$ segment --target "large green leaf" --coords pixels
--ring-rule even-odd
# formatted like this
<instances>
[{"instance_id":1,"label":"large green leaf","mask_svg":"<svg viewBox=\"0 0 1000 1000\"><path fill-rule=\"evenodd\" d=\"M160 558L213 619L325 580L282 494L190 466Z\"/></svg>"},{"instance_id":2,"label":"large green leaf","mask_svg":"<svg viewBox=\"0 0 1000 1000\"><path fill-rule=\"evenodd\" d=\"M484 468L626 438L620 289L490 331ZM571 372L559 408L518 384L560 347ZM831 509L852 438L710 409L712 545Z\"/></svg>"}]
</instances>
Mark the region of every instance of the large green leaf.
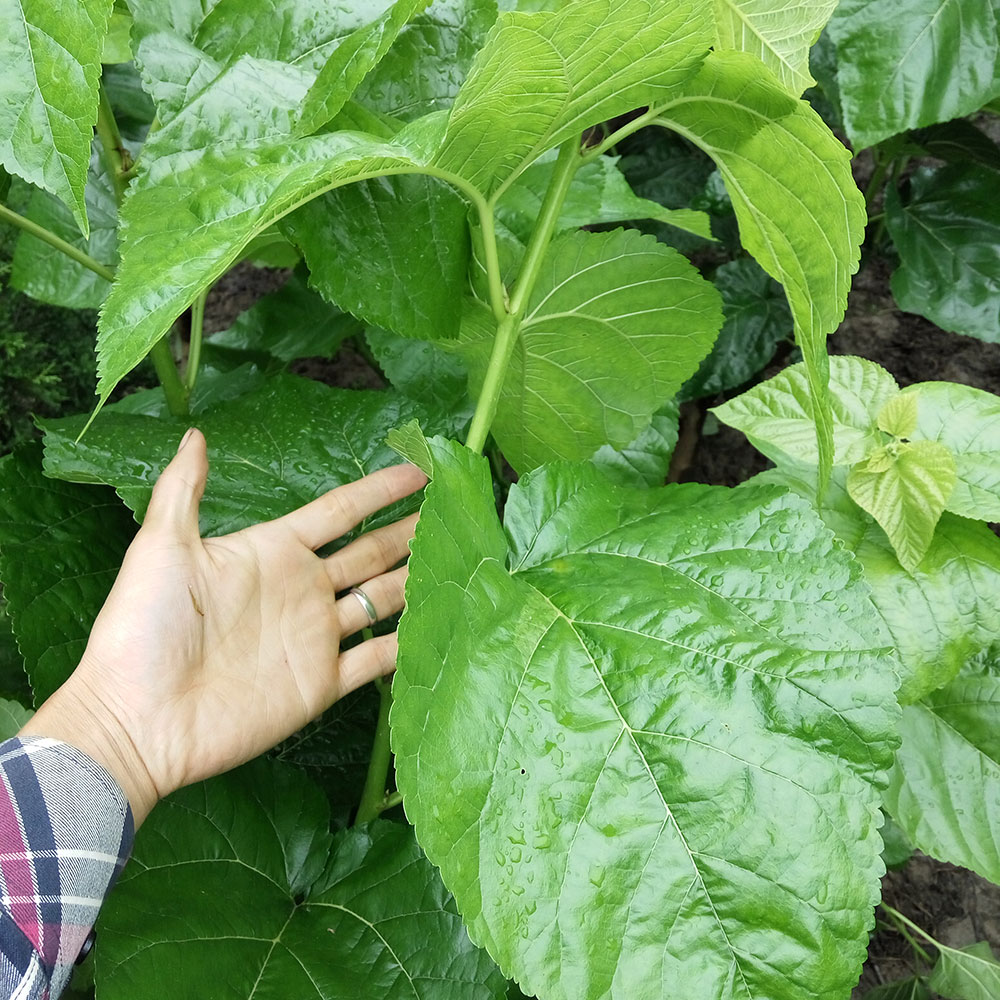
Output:
<instances>
[{"instance_id":1,"label":"large green leaf","mask_svg":"<svg viewBox=\"0 0 1000 1000\"><path fill-rule=\"evenodd\" d=\"M809 74L809 51L836 7L839 0L714 0L718 48L749 52L760 58L794 96L798 96L815 82Z\"/></svg>"},{"instance_id":2,"label":"large green leaf","mask_svg":"<svg viewBox=\"0 0 1000 1000\"><path fill-rule=\"evenodd\" d=\"M697 144L716 160L734 205L743 244L769 274L783 284L794 319L796 340L804 356L811 404L810 414L815 420L822 482L833 456L833 425L827 391L828 367L824 341L843 317L852 273L856 271L867 216L863 200L852 179L848 153L806 103L790 99L778 83L752 58L740 53L714 53L701 71L662 112L658 121Z\"/></svg>"},{"instance_id":3,"label":"large green leaf","mask_svg":"<svg viewBox=\"0 0 1000 1000\"><path fill-rule=\"evenodd\" d=\"M31 448L0 460L0 576L13 628L38 704L64 682L81 658L93 622L109 592L136 527L132 518L110 490L55 481L42 476L38 448Z\"/></svg>"},{"instance_id":4,"label":"large green leaf","mask_svg":"<svg viewBox=\"0 0 1000 1000\"><path fill-rule=\"evenodd\" d=\"M757 449L777 463L789 458L817 465L819 458L811 412L808 375L804 364L800 363L786 368L776 375L712 410L723 422L744 432ZM899 393L895 379L879 365L861 358L835 355L829 359L834 441L833 461L835 465L849 465L859 461L883 441L877 423L877 415L884 404Z\"/></svg>"},{"instance_id":5,"label":"large green leaf","mask_svg":"<svg viewBox=\"0 0 1000 1000\"><path fill-rule=\"evenodd\" d=\"M586 464L549 466L511 488L500 535L486 461L439 439L423 446L433 476L414 539L391 717L399 787L421 843L449 885L471 932L526 991L553 1000L590 1000L658 995L781 1000L811 996L845 997L858 978L882 870L877 789L895 748L892 658L859 570L803 502L782 491L687 486L655 490L616 488Z\"/></svg>"},{"instance_id":6,"label":"large green leaf","mask_svg":"<svg viewBox=\"0 0 1000 1000\"><path fill-rule=\"evenodd\" d=\"M936 992L950 1000L994 1000L1000 993L1000 965L987 942L980 942L966 948L956 949L938 943L939 959L930 978L930 985Z\"/></svg>"},{"instance_id":7,"label":"large green leaf","mask_svg":"<svg viewBox=\"0 0 1000 1000\"><path fill-rule=\"evenodd\" d=\"M916 847L932 856L973 870L1000 885L1000 658L995 655L991 670L966 669L954 680L904 710L901 731L903 740L885 797L886 807Z\"/></svg>"},{"instance_id":8,"label":"large green leaf","mask_svg":"<svg viewBox=\"0 0 1000 1000\"><path fill-rule=\"evenodd\" d=\"M337 115L368 73L386 55L401 30L414 15L426 8L430 0L395 0L382 16L354 31L342 40L320 71L304 100L296 121L296 134L307 135L316 132Z\"/></svg>"},{"instance_id":9,"label":"large green leaf","mask_svg":"<svg viewBox=\"0 0 1000 1000\"><path fill-rule=\"evenodd\" d=\"M425 408L396 393L335 389L290 374L270 378L261 389L208 408L194 420L207 437L211 473L201 509L202 534L225 534L289 512L333 488L395 462L394 453L383 443L387 431L414 418L448 433L454 432L451 416ZM75 440L87 419L83 416L45 422L45 473L75 482L105 483L114 487L140 518L144 514L155 479L174 453L189 420L123 412L110 407L98 417L78 445ZM414 505L405 501L364 521L358 531L389 522Z\"/></svg>"},{"instance_id":10,"label":"large green leaf","mask_svg":"<svg viewBox=\"0 0 1000 1000\"><path fill-rule=\"evenodd\" d=\"M104 168L99 139L95 139L86 188L86 204L90 225L89 238L81 234L71 211L58 198L41 190L34 190L24 213L26 217L112 269L117 261L118 206L112 182ZM39 301L68 308L97 309L112 287L107 280L27 232L23 232L18 240L12 261L10 280L11 285Z\"/></svg>"},{"instance_id":11,"label":"large green leaf","mask_svg":"<svg viewBox=\"0 0 1000 1000\"><path fill-rule=\"evenodd\" d=\"M496 0L435 0L425 13L416 15L402 31L392 48L358 88L355 98L364 104L403 121L411 121L427 113L448 109L455 98L476 53L482 45L497 16Z\"/></svg>"},{"instance_id":12,"label":"large green leaf","mask_svg":"<svg viewBox=\"0 0 1000 1000\"><path fill-rule=\"evenodd\" d=\"M850 469L846 483L851 498L863 509L873 516L886 533L902 565L911 571L921 562L933 539L935 528L956 483L955 461L949 449L940 443L931 441L893 442L874 451Z\"/></svg>"},{"instance_id":13,"label":"large green leaf","mask_svg":"<svg viewBox=\"0 0 1000 1000\"><path fill-rule=\"evenodd\" d=\"M230 352L263 352L285 362L298 358L315 356L332 357L344 338L359 334L361 329L357 321L327 303L316 293L308 289L305 275L298 271L277 291L261 299L238 317L226 331L212 335L206 343L208 357L218 350Z\"/></svg>"},{"instance_id":14,"label":"large green leaf","mask_svg":"<svg viewBox=\"0 0 1000 1000\"><path fill-rule=\"evenodd\" d=\"M15 701L0 699L0 742L15 736L31 717L32 712Z\"/></svg>"},{"instance_id":15,"label":"large green leaf","mask_svg":"<svg viewBox=\"0 0 1000 1000\"><path fill-rule=\"evenodd\" d=\"M619 449L631 443L650 421L652 414L670 399L708 351L722 320L719 295L679 253L633 230L618 230L605 234L570 232L552 243L529 302L500 397L493 432L510 463L522 473L551 458L586 459L605 443ZM481 385L491 350L495 323L486 308L474 305L463 330L463 349L469 361L471 384Z\"/></svg>"},{"instance_id":16,"label":"large green leaf","mask_svg":"<svg viewBox=\"0 0 1000 1000\"><path fill-rule=\"evenodd\" d=\"M323 108L323 99L353 89L359 82L352 70L371 67L363 44L355 54L361 57L356 63L338 66L337 52L345 42L348 47L372 38L371 25L377 25L392 4L390 0L366 0L359 4L331 4L322 0L302 0L278 6L268 0L218 0L204 5L200 0L129 0L134 17L133 35L137 60L162 122L168 123L225 69L245 56L282 63L310 86L330 59L342 73L310 98L316 108ZM413 5L411 0L400 7ZM376 40L375 55L380 48Z\"/></svg>"},{"instance_id":17,"label":"large green leaf","mask_svg":"<svg viewBox=\"0 0 1000 1000\"><path fill-rule=\"evenodd\" d=\"M123 376L142 359L195 297L236 261L250 240L306 201L339 185L385 173L419 171L424 152L406 141L426 139L426 127L420 121L389 144L361 134L343 132L299 140L217 152L212 148L155 159L132 189L123 206L122 260L113 290L104 304L98 340L99 392L103 399Z\"/></svg>"},{"instance_id":18,"label":"large green leaf","mask_svg":"<svg viewBox=\"0 0 1000 1000\"><path fill-rule=\"evenodd\" d=\"M1000 342L1000 208L996 196L998 179L996 171L966 163L937 169L919 168L910 178L910 196L904 206L895 188L890 187L886 201L886 222L902 262L891 278L892 291L901 309L922 315L942 328L993 342Z\"/></svg>"},{"instance_id":19,"label":"large green leaf","mask_svg":"<svg viewBox=\"0 0 1000 1000\"><path fill-rule=\"evenodd\" d=\"M97 119L98 87L103 42L114 0L79 0L69 5L54 4L47 0L2 0L0 7L0 68L0 166L53 193L70 208L78 227L86 236L88 229L85 189L94 125Z\"/></svg>"},{"instance_id":20,"label":"large green leaf","mask_svg":"<svg viewBox=\"0 0 1000 1000\"><path fill-rule=\"evenodd\" d=\"M829 527L863 565L875 605L881 613L894 641L902 670L899 700L909 704L953 679L972 654L988 645L1000 631L1000 608L994 596L1000 592L1000 541L984 524L946 513L939 520L932 543L919 565L909 571L901 566L884 531L850 499L846 487L846 470L835 471L819 512ZM783 462L778 469L763 473L754 480L778 484L794 490L807 499L816 499L816 470Z\"/></svg>"},{"instance_id":21,"label":"large green leaf","mask_svg":"<svg viewBox=\"0 0 1000 1000\"><path fill-rule=\"evenodd\" d=\"M617 166L618 157L603 156L584 165L577 171L563 204L556 228L556 233L579 227L640 219L651 219L670 224L708 239L712 238L707 214L689 209L668 209L656 202L637 197ZM555 166L555 160L547 159L528 167L505 193L497 208L497 218L523 242L527 243L540 212Z\"/></svg>"},{"instance_id":22,"label":"large green leaf","mask_svg":"<svg viewBox=\"0 0 1000 1000\"><path fill-rule=\"evenodd\" d=\"M591 126L644 105L659 103L696 70L712 41L712 13L705 4L681 0L666 5L648 0L578 0L554 13L527 14L514 12L503 13L474 62L453 106L437 165L463 175L486 194L501 189L541 153Z\"/></svg>"},{"instance_id":23,"label":"large green leaf","mask_svg":"<svg viewBox=\"0 0 1000 1000\"><path fill-rule=\"evenodd\" d=\"M779 285L752 260L745 258L726 263L717 269L713 281L722 298L725 321L710 355L703 360L698 370L685 384L681 391L681 399L693 399L717 394L744 384L765 367L774 355L778 345L792 334L792 322L785 297Z\"/></svg>"},{"instance_id":24,"label":"large green leaf","mask_svg":"<svg viewBox=\"0 0 1000 1000\"><path fill-rule=\"evenodd\" d=\"M989 521L1000 521L1000 397L976 388L949 382L923 382L904 388L900 395L905 398L916 397L917 423L912 437L942 443L951 451L956 464L957 482L947 504L947 509L963 516Z\"/></svg>"},{"instance_id":25,"label":"large green leaf","mask_svg":"<svg viewBox=\"0 0 1000 1000\"><path fill-rule=\"evenodd\" d=\"M907 129L961 117L974 111L1000 93L998 7L996 0L841 0L828 27L838 49L838 75L845 126L856 148L866 147Z\"/></svg>"},{"instance_id":26,"label":"large green leaf","mask_svg":"<svg viewBox=\"0 0 1000 1000\"><path fill-rule=\"evenodd\" d=\"M431 340L457 336L461 315L457 307L467 287L469 247L466 204L451 187L434 177L406 176L374 179L331 192L307 204L284 221L283 229L302 250L311 273L311 284L331 301L369 324L388 328L399 334Z\"/></svg>"},{"instance_id":27,"label":"large green leaf","mask_svg":"<svg viewBox=\"0 0 1000 1000\"><path fill-rule=\"evenodd\" d=\"M405 825L380 822L330 835L328 810L319 790L295 768L259 760L231 774L180 791L160 804L140 831L132 859L101 915L102 944L97 963L97 991L106 1000L160 1000L166 981L175 1000L202 1000L207 992L231 1000L264 996L351 1000L367 995L387 1000L500 1000L507 986L488 956L471 945L451 898Z\"/></svg>"}]
</instances>

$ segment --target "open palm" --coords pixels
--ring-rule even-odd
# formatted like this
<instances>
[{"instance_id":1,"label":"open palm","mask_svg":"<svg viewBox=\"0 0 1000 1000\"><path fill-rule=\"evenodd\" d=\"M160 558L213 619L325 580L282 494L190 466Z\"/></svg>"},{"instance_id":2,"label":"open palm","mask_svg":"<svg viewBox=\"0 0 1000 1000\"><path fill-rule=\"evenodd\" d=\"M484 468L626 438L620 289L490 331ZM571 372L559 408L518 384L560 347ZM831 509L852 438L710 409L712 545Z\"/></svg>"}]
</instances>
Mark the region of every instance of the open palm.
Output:
<instances>
[{"instance_id":1,"label":"open palm","mask_svg":"<svg viewBox=\"0 0 1000 1000\"><path fill-rule=\"evenodd\" d=\"M308 722L341 696L393 668L396 651L395 635L371 638L340 654L340 640L369 624L368 612L354 595L336 596L360 583L381 617L401 609L406 568L393 569L406 555L416 515L358 538L331 557L319 558L315 551L351 529L368 515L423 486L426 477L413 466L396 466L339 488L284 517L219 538L201 539L198 530L198 509L208 473L205 438L196 430L190 433L156 485L144 523L128 551L115 585L95 624L82 662L67 685L81 702L102 706L101 722L131 752L153 787L144 793L157 798L174 789L235 766L263 752Z\"/></svg>"}]
</instances>

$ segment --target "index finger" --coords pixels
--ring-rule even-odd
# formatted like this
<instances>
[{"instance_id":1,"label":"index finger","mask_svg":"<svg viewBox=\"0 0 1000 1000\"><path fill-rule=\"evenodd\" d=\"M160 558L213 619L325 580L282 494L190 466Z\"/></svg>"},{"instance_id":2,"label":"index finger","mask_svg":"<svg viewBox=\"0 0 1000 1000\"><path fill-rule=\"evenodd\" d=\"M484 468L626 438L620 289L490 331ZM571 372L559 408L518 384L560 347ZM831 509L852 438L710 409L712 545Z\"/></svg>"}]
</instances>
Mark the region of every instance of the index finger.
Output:
<instances>
[{"instance_id":1,"label":"index finger","mask_svg":"<svg viewBox=\"0 0 1000 1000\"><path fill-rule=\"evenodd\" d=\"M402 464L374 472L354 482L340 486L279 519L280 523L291 529L303 544L314 550L338 538L373 513L415 492L426 484L428 478L416 467L409 464Z\"/></svg>"}]
</instances>

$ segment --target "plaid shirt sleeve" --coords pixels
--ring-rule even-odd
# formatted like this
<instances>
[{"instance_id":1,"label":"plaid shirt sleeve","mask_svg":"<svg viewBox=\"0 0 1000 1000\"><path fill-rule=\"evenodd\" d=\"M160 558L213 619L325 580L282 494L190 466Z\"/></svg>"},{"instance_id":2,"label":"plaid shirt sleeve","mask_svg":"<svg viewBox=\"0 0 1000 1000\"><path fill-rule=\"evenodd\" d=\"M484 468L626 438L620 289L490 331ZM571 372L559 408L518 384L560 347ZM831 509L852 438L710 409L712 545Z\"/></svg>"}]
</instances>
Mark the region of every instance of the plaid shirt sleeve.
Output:
<instances>
[{"instance_id":1,"label":"plaid shirt sleeve","mask_svg":"<svg viewBox=\"0 0 1000 1000\"><path fill-rule=\"evenodd\" d=\"M108 772L76 748L52 739L26 737L0 742L0 998L15 1000L53 1000L63 991L105 896L117 878L131 849L134 834L133 817L124 793Z\"/></svg>"}]
</instances>

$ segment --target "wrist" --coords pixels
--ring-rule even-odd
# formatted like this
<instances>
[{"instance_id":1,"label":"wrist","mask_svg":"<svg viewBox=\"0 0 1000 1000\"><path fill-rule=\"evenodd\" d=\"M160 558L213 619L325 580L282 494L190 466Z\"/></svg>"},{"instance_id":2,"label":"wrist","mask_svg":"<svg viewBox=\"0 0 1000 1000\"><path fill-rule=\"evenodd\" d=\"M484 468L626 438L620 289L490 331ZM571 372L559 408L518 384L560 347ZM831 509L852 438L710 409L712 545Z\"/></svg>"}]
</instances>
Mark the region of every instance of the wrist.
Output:
<instances>
[{"instance_id":1,"label":"wrist","mask_svg":"<svg viewBox=\"0 0 1000 1000\"><path fill-rule=\"evenodd\" d=\"M73 676L46 701L20 731L19 735L52 738L68 744L85 753L113 777L127 797L132 810L135 827L139 827L161 796L132 739L111 708Z\"/></svg>"}]
</instances>

